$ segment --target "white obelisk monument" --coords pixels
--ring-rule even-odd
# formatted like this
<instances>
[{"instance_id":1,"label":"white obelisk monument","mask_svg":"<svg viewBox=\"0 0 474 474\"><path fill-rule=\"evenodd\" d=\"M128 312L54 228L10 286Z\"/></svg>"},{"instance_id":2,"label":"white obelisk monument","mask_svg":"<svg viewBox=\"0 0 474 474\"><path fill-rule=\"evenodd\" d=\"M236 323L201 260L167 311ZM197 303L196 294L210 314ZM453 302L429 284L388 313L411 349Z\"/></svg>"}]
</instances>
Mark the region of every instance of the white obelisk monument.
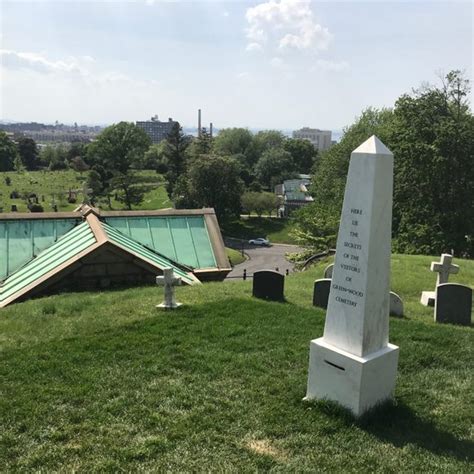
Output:
<instances>
[{"instance_id":1,"label":"white obelisk monument","mask_svg":"<svg viewBox=\"0 0 474 474\"><path fill-rule=\"evenodd\" d=\"M388 342L392 203L393 175L393 155L377 137L373 136L352 152L351 156L338 237L335 262L323 337L311 341L308 382L306 399L326 399L335 401L351 410L356 416L392 397L396 380L399 348Z\"/></svg>"}]
</instances>

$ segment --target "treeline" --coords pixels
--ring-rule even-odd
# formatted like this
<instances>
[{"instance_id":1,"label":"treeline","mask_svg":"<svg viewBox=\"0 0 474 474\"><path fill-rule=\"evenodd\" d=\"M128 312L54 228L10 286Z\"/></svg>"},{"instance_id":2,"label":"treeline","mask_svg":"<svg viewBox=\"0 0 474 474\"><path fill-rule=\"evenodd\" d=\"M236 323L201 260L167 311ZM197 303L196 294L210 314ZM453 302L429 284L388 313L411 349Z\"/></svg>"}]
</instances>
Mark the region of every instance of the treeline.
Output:
<instances>
[{"instance_id":1,"label":"treeline","mask_svg":"<svg viewBox=\"0 0 474 474\"><path fill-rule=\"evenodd\" d=\"M244 128L231 128L222 130L217 137L211 137L204 128L198 138L185 135L179 125L175 126L165 141L153 146L145 132L131 123L121 122L106 128L91 144L75 143L69 145L47 146L39 150L33 139L21 138L14 142L4 133L0 133L0 171L9 171L25 169L31 171L41 169L58 170L71 168L81 172L89 171L87 178L93 201L104 201L110 205L112 195L130 209L143 201L144 189L140 184L135 170L152 169L166 176L168 193L177 208L190 207L214 207L220 219L239 215L242 209L246 212L255 212L259 215L276 211L280 204L273 194L273 187L284 180L310 171L317 159L317 152L308 141L288 138L278 131L262 131L255 134Z\"/></svg>"},{"instance_id":2,"label":"treeline","mask_svg":"<svg viewBox=\"0 0 474 474\"><path fill-rule=\"evenodd\" d=\"M40 149L34 140L26 137L22 137L12 140L4 131L0 131L0 171L16 171L21 172L22 170L33 171L41 169L47 169L51 171L73 168L77 171L87 171L88 167L84 160L86 152L86 144L79 142L75 142L69 145L62 144L54 146L48 145Z\"/></svg>"},{"instance_id":3,"label":"treeline","mask_svg":"<svg viewBox=\"0 0 474 474\"><path fill-rule=\"evenodd\" d=\"M313 183L311 191L315 202L298 212L295 235L303 243L319 250L335 246L350 156L354 149L373 134L377 135L394 154L393 252L420 254L436 254L454 251L456 255L474 256L474 119L469 107L468 98L470 84L460 71L451 71L437 87L426 85L410 94L404 94L396 102L393 108L379 110L370 108L364 111L354 124L347 128L340 142L324 153L313 168Z\"/></svg>"}]
</instances>

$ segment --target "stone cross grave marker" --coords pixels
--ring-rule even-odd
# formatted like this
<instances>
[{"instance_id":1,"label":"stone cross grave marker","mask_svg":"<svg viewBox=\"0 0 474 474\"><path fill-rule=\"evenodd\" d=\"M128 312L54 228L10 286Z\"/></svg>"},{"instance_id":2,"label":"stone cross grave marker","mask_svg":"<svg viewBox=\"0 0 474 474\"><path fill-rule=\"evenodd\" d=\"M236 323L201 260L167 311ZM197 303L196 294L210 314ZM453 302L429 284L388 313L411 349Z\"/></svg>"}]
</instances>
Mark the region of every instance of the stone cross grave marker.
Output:
<instances>
[{"instance_id":1,"label":"stone cross grave marker","mask_svg":"<svg viewBox=\"0 0 474 474\"><path fill-rule=\"evenodd\" d=\"M373 136L352 152L346 186L337 243L337 247L323 337L311 341L308 379L306 400L325 399L335 401L351 410L358 417L372 407L392 397L396 379L399 348L388 343L390 277L392 199L393 177L393 155L377 137Z\"/></svg>"},{"instance_id":2,"label":"stone cross grave marker","mask_svg":"<svg viewBox=\"0 0 474 474\"><path fill-rule=\"evenodd\" d=\"M165 298L164 302L157 306L157 308L171 309L175 309L181 305L181 303L177 303L175 299L175 286L181 285L182 281L180 277L175 277L174 273L172 268L163 268L163 276L156 276L156 282L158 286L164 286L164 294Z\"/></svg>"},{"instance_id":3,"label":"stone cross grave marker","mask_svg":"<svg viewBox=\"0 0 474 474\"><path fill-rule=\"evenodd\" d=\"M450 254L441 254L441 262L432 262L430 268L431 272L436 272L438 273L436 285L436 289L440 284L448 283L449 274L457 274L459 271L459 266L451 263L453 256ZM434 306L435 302L436 295L436 291L423 291L420 302L425 306Z\"/></svg>"}]
</instances>

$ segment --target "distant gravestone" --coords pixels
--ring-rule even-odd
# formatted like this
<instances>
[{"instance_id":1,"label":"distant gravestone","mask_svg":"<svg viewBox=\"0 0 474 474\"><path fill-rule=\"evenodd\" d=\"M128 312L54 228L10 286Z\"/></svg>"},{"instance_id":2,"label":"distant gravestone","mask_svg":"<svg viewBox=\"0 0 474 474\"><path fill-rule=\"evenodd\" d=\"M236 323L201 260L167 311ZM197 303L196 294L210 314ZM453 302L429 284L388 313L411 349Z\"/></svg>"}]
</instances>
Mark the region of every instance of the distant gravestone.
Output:
<instances>
[{"instance_id":1,"label":"distant gravestone","mask_svg":"<svg viewBox=\"0 0 474 474\"><path fill-rule=\"evenodd\" d=\"M349 409L356 416L360 416L373 407L392 398L396 382L399 348L389 343L389 305L393 174L393 155L377 137L373 136L351 153L337 242L335 262L327 310L323 337L311 341L306 400L325 399L334 401Z\"/></svg>"},{"instance_id":2,"label":"distant gravestone","mask_svg":"<svg viewBox=\"0 0 474 474\"><path fill-rule=\"evenodd\" d=\"M328 278L331 279L332 277L333 272L334 264L331 264L327 266L324 271L324 278Z\"/></svg>"},{"instance_id":3,"label":"distant gravestone","mask_svg":"<svg viewBox=\"0 0 474 474\"><path fill-rule=\"evenodd\" d=\"M469 326L471 323L472 299L472 288L463 285L452 283L446 283L438 285L436 293L436 299L434 315L435 322L457 324Z\"/></svg>"},{"instance_id":4,"label":"distant gravestone","mask_svg":"<svg viewBox=\"0 0 474 474\"><path fill-rule=\"evenodd\" d=\"M450 254L441 254L441 262L432 262L430 268L431 272L436 272L438 273L436 285L436 289L440 284L448 283L449 274L457 274L459 271L459 266L451 263L453 256ZM436 291L423 291L421 297L420 302L425 306L435 306Z\"/></svg>"},{"instance_id":5,"label":"distant gravestone","mask_svg":"<svg viewBox=\"0 0 474 474\"><path fill-rule=\"evenodd\" d=\"M404 309L403 302L399 295L393 292L390 292L390 314L391 316L400 317L400 318L404 316Z\"/></svg>"},{"instance_id":6,"label":"distant gravestone","mask_svg":"<svg viewBox=\"0 0 474 474\"><path fill-rule=\"evenodd\" d=\"M314 282L313 297L313 306L319 307L327 310L330 289L331 285L331 278L325 278L323 279L319 279Z\"/></svg>"},{"instance_id":7,"label":"distant gravestone","mask_svg":"<svg viewBox=\"0 0 474 474\"><path fill-rule=\"evenodd\" d=\"M254 273L253 278L253 296L261 299L265 299L275 301L284 301L284 275L281 274L275 271L267 270L262 270Z\"/></svg>"}]
</instances>

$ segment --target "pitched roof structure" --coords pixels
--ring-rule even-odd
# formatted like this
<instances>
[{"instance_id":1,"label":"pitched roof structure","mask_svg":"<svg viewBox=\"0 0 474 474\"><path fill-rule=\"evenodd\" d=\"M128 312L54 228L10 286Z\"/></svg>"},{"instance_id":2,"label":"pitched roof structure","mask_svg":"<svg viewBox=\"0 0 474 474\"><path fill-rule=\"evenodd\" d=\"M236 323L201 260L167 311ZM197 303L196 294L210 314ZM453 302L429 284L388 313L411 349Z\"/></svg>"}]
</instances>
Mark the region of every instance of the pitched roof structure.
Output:
<instances>
[{"instance_id":1,"label":"pitched roof structure","mask_svg":"<svg viewBox=\"0 0 474 474\"><path fill-rule=\"evenodd\" d=\"M171 267L184 283L192 285L203 279L222 279L230 270L217 222L213 210L193 211L157 211L142 213L107 213L103 216L95 209L85 207L79 212L49 216L42 220L31 214L0 215L0 258L4 257L2 271L5 279L0 286L0 307L36 295L68 287L67 282L73 288L107 286L112 282L153 282L156 274L161 274L164 268ZM178 219L170 223L168 219ZM124 221L127 227L123 228Z\"/></svg>"}]
</instances>

